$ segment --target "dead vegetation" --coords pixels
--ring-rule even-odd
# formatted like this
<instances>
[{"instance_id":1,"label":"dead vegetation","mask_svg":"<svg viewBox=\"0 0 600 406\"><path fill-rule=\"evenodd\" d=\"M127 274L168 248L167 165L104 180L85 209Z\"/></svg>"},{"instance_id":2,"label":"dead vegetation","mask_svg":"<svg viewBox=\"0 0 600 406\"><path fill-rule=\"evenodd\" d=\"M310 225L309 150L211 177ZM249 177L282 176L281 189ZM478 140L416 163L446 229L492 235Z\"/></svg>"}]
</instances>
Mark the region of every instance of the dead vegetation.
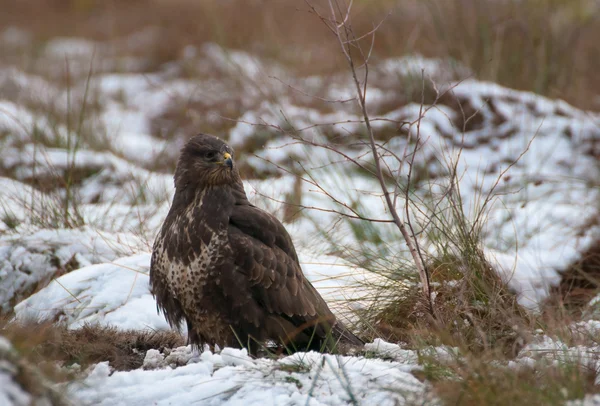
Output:
<instances>
[{"instance_id":1,"label":"dead vegetation","mask_svg":"<svg viewBox=\"0 0 600 406\"><path fill-rule=\"evenodd\" d=\"M600 35L600 13L595 2L587 0L530 0L524 1L466 0L378 1L355 1L352 10L354 27L359 36L369 32L379 23L373 54L377 59L417 52L427 57L437 57L465 65L480 79L493 81L512 88L531 91L551 97L560 97L581 108L599 110L597 95L600 91L600 80L596 74L600 63L596 40ZM144 71L151 71L166 62L178 59L187 45L200 45L206 42L215 42L229 49L244 49L265 58L273 59L295 69L296 73L324 75L336 71L343 57L328 51L336 40L309 10L305 2L255 0L251 1L181 0L171 2L160 0L109 1L55 0L51 1L29 0L16 2L4 0L1 4L0 27L21 27L33 33L38 47L57 36L78 36L112 43L113 51L146 58ZM123 38L144 32L154 32L140 44ZM326 1L315 1L316 9L326 9ZM361 42L368 48L371 38L364 38Z\"/></svg>"},{"instance_id":2,"label":"dead vegetation","mask_svg":"<svg viewBox=\"0 0 600 406\"><path fill-rule=\"evenodd\" d=\"M7 319L0 319L0 339L9 341L11 348L0 345L0 363L12 379L24 392L30 395L35 404L48 404L54 406L72 405L61 384L78 380L87 368L101 362L108 361L111 368L118 371L126 371L141 368L147 350L152 349L164 350L181 346L184 342L180 334L170 331L123 331L110 327L87 325L77 329L68 329L65 325L48 322L29 321L25 322L11 321Z\"/></svg>"},{"instance_id":3,"label":"dead vegetation","mask_svg":"<svg viewBox=\"0 0 600 406\"><path fill-rule=\"evenodd\" d=\"M469 357L460 364L456 364L446 367L435 366L431 365L425 368L425 373L431 380L436 392L448 405L467 405L471 406L488 405L563 405L570 400L582 399L586 394L597 393L598 389L594 384L595 376L595 370L582 368L574 362L564 362L529 368L524 366L518 369L502 367L497 364L497 357L491 357L487 354L482 357Z\"/></svg>"},{"instance_id":4,"label":"dead vegetation","mask_svg":"<svg viewBox=\"0 0 600 406\"><path fill-rule=\"evenodd\" d=\"M64 372L57 372L56 365L67 367L77 364L81 370L99 362L109 361L111 367L117 370L129 370L136 369L141 367L147 350L154 349L163 350L185 345L185 341L179 333L172 331L125 331L110 327L87 325L77 329L69 329L64 325L47 322L5 322L0 325L0 334L8 339L20 355L35 365L45 365L51 369L55 369L54 373L64 374Z\"/></svg>"},{"instance_id":5,"label":"dead vegetation","mask_svg":"<svg viewBox=\"0 0 600 406\"><path fill-rule=\"evenodd\" d=\"M531 336L532 319L530 314L518 304L516 296L499 277L496 270L484 259L482 253L476 253L467 257L448 257L440 258L429 264L435 297L435 318L429 317L424 311L417 291L410 290L406 296L399 296L378 311L374 316L374 326L378 336L393 342L404 342L417 348L423 345L447 345L460 348L472 354L481 354L492 351L510 358L515 356Z\"/></svg>"}]
</instances>

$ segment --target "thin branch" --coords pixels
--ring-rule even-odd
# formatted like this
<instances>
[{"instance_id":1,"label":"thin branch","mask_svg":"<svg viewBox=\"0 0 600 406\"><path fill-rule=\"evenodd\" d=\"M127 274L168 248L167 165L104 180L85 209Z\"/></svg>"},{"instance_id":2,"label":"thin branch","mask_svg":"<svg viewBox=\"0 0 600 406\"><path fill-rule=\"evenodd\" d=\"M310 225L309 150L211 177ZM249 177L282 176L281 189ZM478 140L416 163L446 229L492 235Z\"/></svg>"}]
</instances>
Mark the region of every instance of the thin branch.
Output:
<instances>
[{"instance_id":1,"label":"thin branch","mask_svg":"<svg viewBox=\"0 0 600 406\"><path fill-rule=\"evenodd\" d=\"M269 78L274 79L278 81L292 90L305 96L319 100L320 100L327 103L346 103L352 101L353 101L357 98L354 97L349 99L344 99L332 100L309 94L285 82L279 78L275 76L268 76Z\"/></svg>"},{"instance_id":2,"label":"thin branch","mask_svg":"<svg viewBox=\"0 0 600 406\"><path fill-rule=\"evenodd\" d=\"M335 28L338 41L341 49L347 60L357 92L360 107L369 138L371 149L375 164L376 172L376 176L379 181L388 208L393 218L395 224L403 236L411 254L420 276L423 293L426 299L431 314L433 315L433 308L428 274L424 266L419 250L399 216L395 208L384 178L373 130L366 106L365 87L362 87L357 75L356 68L349 49L344 42L339 26L336 25ZM330 9L332 20L336 20L336 13L334 7L333 0L329 0ZM347 40L349 33L348 24L342 23ZM365 86L368 73L368 65L364 65L367 70L365 77ZM336 0L336 5L339 5Z\"/></svg>"}]
</instances>

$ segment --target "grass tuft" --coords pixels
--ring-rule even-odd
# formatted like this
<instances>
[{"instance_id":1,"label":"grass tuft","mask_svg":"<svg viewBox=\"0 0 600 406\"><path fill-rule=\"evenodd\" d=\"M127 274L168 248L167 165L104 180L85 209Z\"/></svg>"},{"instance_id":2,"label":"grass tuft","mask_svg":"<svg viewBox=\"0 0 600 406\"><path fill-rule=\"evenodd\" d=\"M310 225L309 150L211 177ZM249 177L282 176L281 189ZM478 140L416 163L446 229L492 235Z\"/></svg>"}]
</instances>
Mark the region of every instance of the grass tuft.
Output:
<instances>
[{"instance_id":1,"label":"grass tuft","mask_svg":"<svg viewBox=\"0 0 600 406\"><path fill-rule=\"evenodd\" d=\"M115 328L95 325L85 325L78 329L69 329L65 326L60 324L33 322L6 322L0 323L0 334L10 340L16 350L33 364L47 363L52 366L58 363L63 366L68 366L77 364L83 369L98 362L109 361L111 367L117 370L129 370L141 368L146 350L172 348L186 345L180 334L170 331L147 331L119 330Z\"/></svg>"}]
</instances>

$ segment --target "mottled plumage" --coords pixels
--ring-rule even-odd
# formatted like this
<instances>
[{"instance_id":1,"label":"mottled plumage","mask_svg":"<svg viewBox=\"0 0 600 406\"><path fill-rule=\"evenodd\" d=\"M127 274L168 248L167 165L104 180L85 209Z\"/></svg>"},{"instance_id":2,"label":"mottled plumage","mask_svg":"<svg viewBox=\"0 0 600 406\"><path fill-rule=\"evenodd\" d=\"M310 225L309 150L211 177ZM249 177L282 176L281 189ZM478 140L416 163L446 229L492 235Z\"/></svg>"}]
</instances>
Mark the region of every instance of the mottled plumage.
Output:
<instances>
[{"instance_id":1,"label":"mottled plumage","mask_svg":"<svg viewBox=\"0 0 600 406\"><path fill-rule=\"evenodd\" d=\"M250 204L247 200L239 174L233 161L231 148L217 138L209 135L199 135L192 138L182 149L175 174L175 194L172 205L154 245L150 273L150 284L158 306L173 327L186 320L189 340L193 345L245 346L252 350L270 340L291 349L320 349L333 350L337 341L358 345L362 343L337 320L319 294L303 274L291 239L284 227L274 216Z\"/></svg>"}]
</instances>

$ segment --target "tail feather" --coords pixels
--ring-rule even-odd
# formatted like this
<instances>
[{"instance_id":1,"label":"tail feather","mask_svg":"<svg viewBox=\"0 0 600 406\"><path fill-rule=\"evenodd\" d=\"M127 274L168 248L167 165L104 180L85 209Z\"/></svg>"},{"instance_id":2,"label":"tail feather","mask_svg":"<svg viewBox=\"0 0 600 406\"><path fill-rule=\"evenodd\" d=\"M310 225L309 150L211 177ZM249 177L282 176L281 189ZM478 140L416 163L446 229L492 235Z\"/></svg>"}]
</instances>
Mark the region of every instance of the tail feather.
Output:
<instances>
[{"instance_id":1,"label":"tail feather","mask_svg":"<svg viewBox=\"0 0 600 406\"><path fill-rule=\"evenodd\" d=\"M359 338L351 332L339 321L338 321L333 328L333 335L340 343L345 344L362 347L365 344L364 341Z\"/></svg>"}]
</instances>

